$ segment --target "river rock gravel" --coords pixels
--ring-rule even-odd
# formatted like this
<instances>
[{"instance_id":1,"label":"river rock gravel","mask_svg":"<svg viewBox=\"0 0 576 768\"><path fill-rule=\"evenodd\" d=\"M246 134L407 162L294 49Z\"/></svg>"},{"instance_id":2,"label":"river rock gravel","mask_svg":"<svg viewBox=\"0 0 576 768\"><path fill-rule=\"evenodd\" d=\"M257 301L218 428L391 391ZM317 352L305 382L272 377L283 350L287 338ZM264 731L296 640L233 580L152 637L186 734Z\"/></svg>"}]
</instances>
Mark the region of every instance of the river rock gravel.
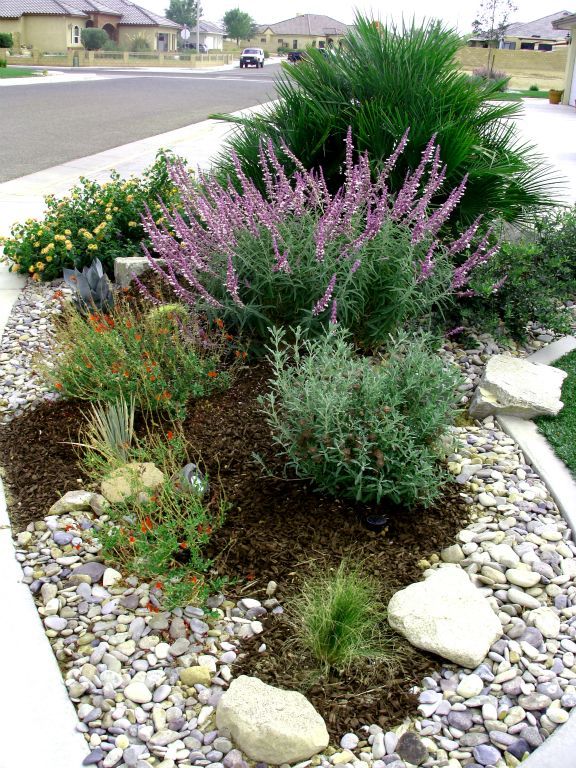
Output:
<instances>
[{"instance_id":1,"label":"river rock gravel","mask_svg":"<svg viewBox=\"0 0 576 768\"><path fill-rule=\"evenodd\" d=\"M463 568L493 606L503 625L504 635L493 644L485 660L473 670L442 664L418 686L419 717L388 732L368 722L359 733L344 733L339 743L299 766L343 766L347 768L409 768L414 765L436 768L513 768L567 720L576 700L576 546L546 487L525 460L517 445L488 418L484 422L455 428L456 447L447 464L471 510L471 521L451 546L420 564L424 573L431 568ZM215 708L233 676L235 660L243 638L262 631L261 617L282 607L246 597L236 603L219 594L211 597L208 611L192 605L168 612L161 610L161 586L138 581L136 577L107 570L99 560L98 528L107 518L87 510L75 510L34 522L15 538L16 554L57 658L91 753L85 763L107 768L189 768L244 768L252 764L214 724ZM59 287L28 284L15 307L0 346L0 407L5 422L48 395L34 371L33 357L48 350L49 317L60 310ZM488 357L503 350L490 337L480 337L474 349L463 350L454 342L447 342L442 353L463 370L462 404L466 403ZM510 350L520 356L548 342L533 335L528 345Z\"/></svg>"}]
</instances>

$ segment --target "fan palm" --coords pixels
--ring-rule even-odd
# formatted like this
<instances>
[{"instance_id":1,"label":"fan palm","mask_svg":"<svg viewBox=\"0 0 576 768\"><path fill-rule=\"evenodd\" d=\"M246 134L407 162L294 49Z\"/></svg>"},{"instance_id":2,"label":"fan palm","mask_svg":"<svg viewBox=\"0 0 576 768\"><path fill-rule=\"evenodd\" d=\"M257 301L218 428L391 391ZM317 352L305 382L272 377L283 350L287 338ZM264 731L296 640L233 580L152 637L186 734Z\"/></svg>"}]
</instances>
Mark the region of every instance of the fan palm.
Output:
<instances>
[{"instance_id":1,"label":"fan palm","mask_svg":"<svg viewBox=\"0 0 576 768\"><path fill-rule=\"evenodd\" d=\"M479 215L519 222L537 210L553 204L553 190L559 183L533 147L519 139L515 122L522 109L519 103L490 101L503 83L499 82L476 83L459 71L455 56L461 42L455 32L434 21L381 28L367 18L357 14L355 26L339 48L326 54L310 48L306 59L296 66L285 64L276 84L279 100L267 106L262 113L248 117L215 116L239 125L219 159L219 174L236 176L230 150L237 154L245 173L259 184L263 178L259 160L259 142L271 140L281 156L283 141L307 168L321 167L331 190L341 186L347 127L351 126L356 148L369 154L374 173L389 156L408 127L411 138L390 180L392 193L402 185L406 171L418 165L423 149L435 133L448 169L445 188L450 191L468 173L468 186L457 213L458 225L469 223Z\"/></svg>"}]
</instances>

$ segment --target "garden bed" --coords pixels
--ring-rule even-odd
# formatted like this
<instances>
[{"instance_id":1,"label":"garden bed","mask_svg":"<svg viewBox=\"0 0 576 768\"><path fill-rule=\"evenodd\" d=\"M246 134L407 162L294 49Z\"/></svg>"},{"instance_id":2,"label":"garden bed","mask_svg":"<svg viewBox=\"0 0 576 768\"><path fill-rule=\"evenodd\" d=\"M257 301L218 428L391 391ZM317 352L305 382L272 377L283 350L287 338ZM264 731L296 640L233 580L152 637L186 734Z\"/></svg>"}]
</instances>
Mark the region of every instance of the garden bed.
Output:
<instances>
[{"instance_id":1,"label":"garden bed","mask_svg":"<svg viewBox=\"0 0 576 768\"><path fill-rule=\"evenodd\" d=\"M219 574L231 580L227 593L238 599L247 595L265 600L265 587L271 579L279 584L278 598L283 602L299 589L304 579L317 569L335 570L343 559L361 560L365 571L378 578L388 596L420 577L419 561L448 546L467 521L470 511L457 486L450 487L440 502L429 510L418 508L393 516L387 534L370 533L361 522L369 508L320 495L307 483L283 475L283 463L274 455L269 430L261 417L257 397L264 392L270 371L263 364L244 368L232 389L193 404L183 427L193 459L202 464L232 505L223 527L213 535L209 550ZM282 617L271 616L266 625L267 654L258 654L259 640L248 644L237 673L255 674L271 684L302 689L325 718L333 737L370 722L387 728L416 712L417 699L409 690L439 661L399 640L404 662L393 674L373 672L369 663L338 679L309 685L317 673L317 664L296 647L297 633ZM0 431L0 448L7 459L5 476L14 530L21 530L33 520L41 519L64 492L86 486L86 480L74 446L87 409L83 403L67 401L43 405L17 418ZM268 477L253 453L258 453L272 477Z\"/></svg>"}]
</instances>

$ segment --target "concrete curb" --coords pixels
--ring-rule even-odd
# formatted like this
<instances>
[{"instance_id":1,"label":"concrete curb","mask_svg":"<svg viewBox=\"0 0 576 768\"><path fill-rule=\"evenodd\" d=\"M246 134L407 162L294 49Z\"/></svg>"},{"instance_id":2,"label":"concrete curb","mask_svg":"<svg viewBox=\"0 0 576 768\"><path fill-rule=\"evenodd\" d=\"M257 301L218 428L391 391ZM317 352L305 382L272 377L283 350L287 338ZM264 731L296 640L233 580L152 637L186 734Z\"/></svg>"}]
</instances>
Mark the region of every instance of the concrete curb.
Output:
<instances>
[{"instance_id":1,"label":"concrete curb","mask_svg":"<svg viewBox=\"0 0 576 768\"><path fill-rule=\"evenodd\" d=\"M527 462L532 465L550 492L576 539L576 481L566 466L555 454L544 436L540 434L534 421L499 415L497 420L503 430L514 439L521 449ZM576 763L576 711L574 711L567 722L555 731L521 766L528 768L568 768ZM568 336L550 344L527 358L529 361L550 364L576 348L576 337Z\"/></svg>"}]
</instances>

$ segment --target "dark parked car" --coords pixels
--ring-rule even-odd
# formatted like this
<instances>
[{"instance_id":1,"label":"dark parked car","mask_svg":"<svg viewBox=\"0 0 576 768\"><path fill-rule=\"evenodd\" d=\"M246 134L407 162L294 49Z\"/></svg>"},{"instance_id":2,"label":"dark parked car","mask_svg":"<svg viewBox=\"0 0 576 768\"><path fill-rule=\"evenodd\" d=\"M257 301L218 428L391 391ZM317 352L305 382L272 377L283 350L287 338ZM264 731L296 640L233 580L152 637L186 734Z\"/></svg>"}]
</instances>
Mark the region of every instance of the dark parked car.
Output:
<instances>
[{"instance_id":1,"label":"dark parked car","mask_svg":"<svg viewBox=\"0 0 576 768\"><path fill-rule=\"evenodd\" d=\"M287 60L293 63L297 63L305 57L305 53L302 51L294 50L287 53Z\"/></svg>"},{"instance_id":2,"label":"dark parked car","mask_svg":"<svg viewBox=\"0 0 576 768\"><path fill-rule=\"evenodd\" d=\"M200 42L199 47L199 53L204 54L208 53L208 48L206 44ZM188 42L185 46L186 48L196 50L196 43L194 42Z\"/></svg>"}]
</instances>

